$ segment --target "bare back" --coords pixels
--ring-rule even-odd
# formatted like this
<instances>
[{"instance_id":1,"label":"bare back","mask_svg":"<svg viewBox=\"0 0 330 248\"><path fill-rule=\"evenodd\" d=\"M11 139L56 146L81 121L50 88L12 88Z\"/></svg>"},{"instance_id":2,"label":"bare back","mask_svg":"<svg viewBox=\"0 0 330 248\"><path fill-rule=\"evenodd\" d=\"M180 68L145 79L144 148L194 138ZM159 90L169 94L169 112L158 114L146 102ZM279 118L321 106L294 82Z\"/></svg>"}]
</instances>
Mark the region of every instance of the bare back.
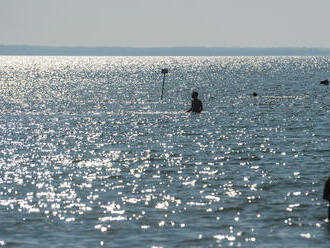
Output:
<instances>
[{"instance_id":1,"label":"bare back","mask_svg":"<svg viewBox=\"0 0 330 248\"><path fill-rule=\"evenodd\" d=\"M192 100L191 111L193 112L200 113L203 109L202 102L198 99L194 99Z\"/></svg>"}]
</instances>

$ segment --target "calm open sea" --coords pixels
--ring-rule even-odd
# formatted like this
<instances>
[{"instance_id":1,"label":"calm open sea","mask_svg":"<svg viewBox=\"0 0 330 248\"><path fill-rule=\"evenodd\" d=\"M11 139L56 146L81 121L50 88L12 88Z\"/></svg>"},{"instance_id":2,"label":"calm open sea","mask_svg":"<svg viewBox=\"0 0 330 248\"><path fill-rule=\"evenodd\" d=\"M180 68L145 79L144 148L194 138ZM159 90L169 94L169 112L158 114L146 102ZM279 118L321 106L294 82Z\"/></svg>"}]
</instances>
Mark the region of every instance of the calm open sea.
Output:
<instances>
[{"instance_id":1,"label":"calm open sea","mask_svg":"<svg viewBox=\"0 0 330 248\"><path fill-rule=\"evenodd\" d=\"M330 87L320 85L319 81L330 77L330 57L0 57L0 246L19 247L257 247L330 247L330 224L327 220L327 203L322 198L323 185L330 173ZM190 106L192 90L197 90L206 110L201 114L184 113ZM162 81L161 68L168 68L164 92L164 100L160 100ZM250 96L257 91L258 97Z\"/></svg>"}]
</instances>

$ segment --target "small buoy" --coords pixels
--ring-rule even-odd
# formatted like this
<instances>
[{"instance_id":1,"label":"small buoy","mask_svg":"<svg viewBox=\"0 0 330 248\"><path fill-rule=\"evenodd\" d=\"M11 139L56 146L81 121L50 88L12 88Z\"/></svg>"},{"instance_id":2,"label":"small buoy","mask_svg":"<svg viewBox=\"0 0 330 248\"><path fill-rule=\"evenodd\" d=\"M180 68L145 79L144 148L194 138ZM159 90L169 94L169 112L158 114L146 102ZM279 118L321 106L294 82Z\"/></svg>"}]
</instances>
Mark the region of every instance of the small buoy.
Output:
<instances>
[{"instance_id":1,"label":"small buoy","mask_svg":"<svg viewBox=\"0 0 330 248\"><path fill-rule=\"evenodd\" d=\"M255 92L254 91L252 95L255 97L257 97L259 95Z\"/></svg>"},{"instance_id":2,"label":"small buoy","mask_svg":"<svg viewBox=\"0 0 330 248\"><path fill-rule=\"evenodd\" d=\"M327 80L323 80L319 82L321 83L319 84L324 85L329 85L329 81Z\"/></svg>"}]
</instances>

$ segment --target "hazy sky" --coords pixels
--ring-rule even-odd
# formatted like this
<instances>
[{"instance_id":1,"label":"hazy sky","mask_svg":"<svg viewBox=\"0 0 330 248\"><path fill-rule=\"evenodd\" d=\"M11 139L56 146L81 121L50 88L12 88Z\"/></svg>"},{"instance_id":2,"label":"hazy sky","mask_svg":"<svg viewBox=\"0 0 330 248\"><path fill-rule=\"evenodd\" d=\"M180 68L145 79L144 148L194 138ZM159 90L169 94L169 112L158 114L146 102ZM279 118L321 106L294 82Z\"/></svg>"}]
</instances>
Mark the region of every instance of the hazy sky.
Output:
<instances>
[{"instance_id":1,"label":"hazy sky","mask_svg":"<svg viewBox=\"0 0 330 248\"><path fill-rule=\"evenodd\" d=\"M257 47L330 47L330 0L166 0L162 1L158 0L0 0L0 45L14 45L18 44L33 45L80 46L115 46L148 47L194 46Z\"/></svg>"}]
</instances>

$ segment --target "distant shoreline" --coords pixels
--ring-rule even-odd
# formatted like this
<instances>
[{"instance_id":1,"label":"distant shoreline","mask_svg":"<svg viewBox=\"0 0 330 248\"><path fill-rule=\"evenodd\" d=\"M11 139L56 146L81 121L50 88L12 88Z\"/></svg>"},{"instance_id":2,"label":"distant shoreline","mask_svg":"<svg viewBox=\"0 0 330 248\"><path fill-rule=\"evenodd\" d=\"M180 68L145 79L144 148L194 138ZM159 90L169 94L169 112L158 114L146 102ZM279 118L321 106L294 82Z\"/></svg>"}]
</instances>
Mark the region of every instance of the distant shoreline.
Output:
<instances>
[{"instance_id":1,"label":"distant shoreline","mask_svg":"<svg viewBox=\"0 0 330 248\"><path fill-rule=\"evenodd\" d=\"M330 56L330 48L296 48L292 47L274 48L258 48L212 47L174 47L144 48L122 47L62 47L40 46L10 45L0 45L0 56Z\"/></svg>"}]
</instances>

